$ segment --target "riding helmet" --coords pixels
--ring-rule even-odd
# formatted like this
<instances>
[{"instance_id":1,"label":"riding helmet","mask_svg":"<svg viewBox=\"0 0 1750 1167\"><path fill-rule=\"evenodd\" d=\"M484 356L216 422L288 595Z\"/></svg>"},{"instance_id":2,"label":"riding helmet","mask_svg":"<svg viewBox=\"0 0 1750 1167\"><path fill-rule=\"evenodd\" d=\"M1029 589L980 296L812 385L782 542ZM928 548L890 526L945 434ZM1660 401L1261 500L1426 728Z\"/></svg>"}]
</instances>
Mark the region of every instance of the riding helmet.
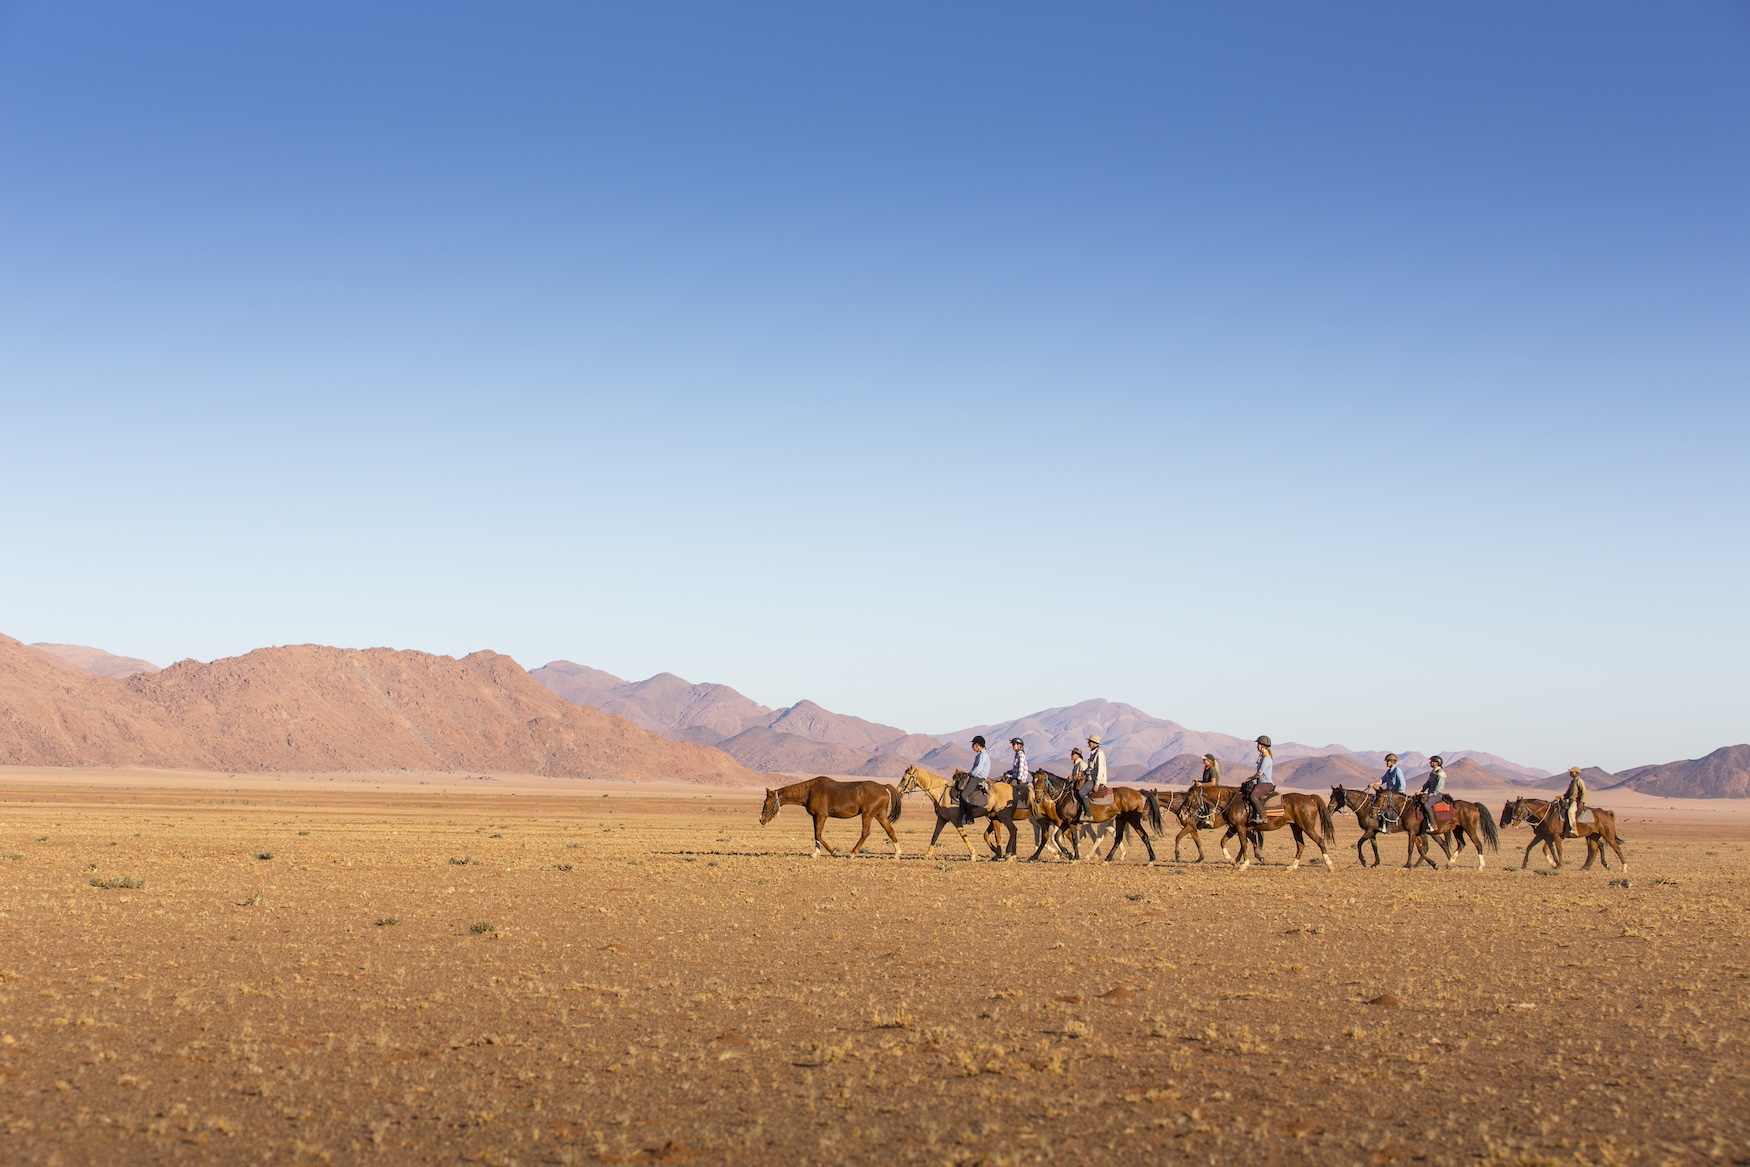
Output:
<instances>
[{"instance_id":1,"label":"riding helmet","mask_svg":"<svg viewBox=\"0 0 1750 1167\"><path fill-rule=\"evenodd\" d=\"M1273 747L1272 739L1267 735L1260 735L1256 740L1256 744L1261 745L1268 749Z\"/></svg>"},{"instance_id":2,"label":"riding helmet","mask_svg":"<svg viewBox=\"0 0 1750 1167\"><path fill-rule=\"evenodd\" d=\"M986 741L982 735L977 735L972 740L972 745L978 747L983 747L986 745Z\"/></svg>"},{"instance_id":3,"label":"riding helmet","mask_svg":"<svg viewBox=\"0 0 1750 1167\"><path fill-rule=\"evenodd\" d=\"M1442 756L1436 755L1429 759L1430 766L1434 768L1444 768L1444 761Z\"/></svg>"},{"instance_id":4,"label":"riding helmet","mask_svg":"<svg viewBox=\"0 0 1750 1167\"><path fill-rule=\"evenodd\" d=\"M1011 738L1009 745L1016 747L1024 748L1024 742L1022 738L1018 737Z\"/></svg>"}]
</instances>

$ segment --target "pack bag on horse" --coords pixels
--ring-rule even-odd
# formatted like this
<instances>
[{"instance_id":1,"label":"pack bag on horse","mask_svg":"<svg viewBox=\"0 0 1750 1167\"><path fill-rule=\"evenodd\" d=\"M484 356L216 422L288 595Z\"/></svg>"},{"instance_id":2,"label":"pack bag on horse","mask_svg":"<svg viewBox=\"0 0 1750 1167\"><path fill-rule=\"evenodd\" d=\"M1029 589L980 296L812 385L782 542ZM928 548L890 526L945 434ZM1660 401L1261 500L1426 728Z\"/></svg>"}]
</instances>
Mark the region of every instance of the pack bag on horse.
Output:
<instances>
[{"instance_id":1,"label":"pack bag on horse","mask_svg":"<svg viewBox=\"0 0 1750 1167\"><path fill-rule=\"evenodd\" d=\"M1499 839L1495 821L1483 804L1454 799L1445 789L1446 777L1442 756L1436 755L1430 758L1430 771L1412 805L1404 813L1404 825L1408 838L1406 868L1414 868L1419 862L1438 867L1429 856L1425 842L1428 837L1443 840L1449 834L1457 839L1456 851L1461 853L1467 843L1476 849L1479 869L1485 865L1485 850L1497 850ZM1457 857L1453 850L1446 850L1443 843L1449 868Z\"/></svg>"},{"instance_id":2,"label":"pack bag on horse","mask_svg":"<svg viewBox=\"0 0 1750 1167\"><path fill-rule=\"evenodd\" d=\"M761 826L770 822L785 805L802 805L812 817L815 848L810 858L817 858L823 848L831 855L839 854L823 837L823 827L828 819L862 818L862 833L848 854L857 855L870 835L872 823L879 823L893 844L893 859L899 859L902 852L891 823L898 821L903 806L899 788L875 781L841 782L823 775L811 779L766 791L760 819Z\"/></svg>"}]
</instances>

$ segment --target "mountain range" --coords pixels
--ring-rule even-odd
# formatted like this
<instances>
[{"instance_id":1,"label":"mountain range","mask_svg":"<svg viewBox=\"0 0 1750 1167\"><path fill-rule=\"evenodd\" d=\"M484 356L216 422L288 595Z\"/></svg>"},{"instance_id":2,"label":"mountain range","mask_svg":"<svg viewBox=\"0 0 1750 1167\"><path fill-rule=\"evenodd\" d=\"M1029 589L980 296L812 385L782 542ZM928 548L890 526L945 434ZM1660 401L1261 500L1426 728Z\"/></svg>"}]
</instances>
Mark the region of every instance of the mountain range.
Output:
<instances>
[{"instance_id":1,"label":"mountain range","mask_svg":"<svg viewBox=\"0 0 1750 1167\"><path fill-rule=\"evenodd\" d=\"M229 771L304 771L459 770L745 785L759 780L720 751L655 735L623 718L565 700L534 682L514 660L482 651L461 659L390 649L350 650L310 645L268 648L206 664L191 660L121 680L77 669L66 659L0 635L0 764L32 766L136 766Z\"/></svg>"},{"instance_id":2,"label":"mountain range","mask_svg":"<svg viewBox=\"0 0 1750 1167\"><path fill-rule=\"evenodd\" d=\"M764 774L827 774L895 778L913 761L940 772L971 765L970 737L986 736L999 771L1008 764L1007 738L1024 737L1033 767L1067 771L1069 748L1098 732L1117 780L1164 786L1185 785L1200 773L1203 753L1221 758L1230 779L1248 772L1255 753L1250 739L1189 728L1121 703L1098 699L943 734L923 734L831 711L806 700L774 710L722 684L694 684L667 672L635 683L574 662L556 661L530 672L498 653L479 652L460 659L387 649L354 650L308 645L269 648L205 664L190 659L162 670L147 662L73 644L22 644L0 635L0 765L127 766L264 771L466 770L752 785ZM1696 759L1639 767L1615 776L1593 766L1585 774L1593 792L1625 787L1661 797L1750 797L1750 745L1738 745ZM1282 742L1275 746L1277 781L1305 789L1369 782L1383 770L1383 752ZM1562 788L1567 778L1479 751L1458 749L1444 753L1452 786L1477 793L1543 793ZM1399 760L1412 780L1427 767L1426 755L1405 751Z\"/></svg>"}]
</instances>

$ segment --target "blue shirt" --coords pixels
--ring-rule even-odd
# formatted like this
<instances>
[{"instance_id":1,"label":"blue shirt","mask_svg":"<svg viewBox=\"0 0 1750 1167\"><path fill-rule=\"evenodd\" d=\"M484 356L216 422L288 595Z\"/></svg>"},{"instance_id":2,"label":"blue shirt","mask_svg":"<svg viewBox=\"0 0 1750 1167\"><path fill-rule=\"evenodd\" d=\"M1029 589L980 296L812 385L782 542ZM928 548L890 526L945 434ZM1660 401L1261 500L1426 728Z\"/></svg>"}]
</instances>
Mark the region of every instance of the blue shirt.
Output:
<instances>
[{"instance_id":1,"label":"blue shirt","mask_svg":"<svg viewBox=\"0 0 1750 1167\"><path fill-rule=\"evenodd\" d=\"M1270 754L1260 755L1255 776L1261 782L1272 782L1273 759Z\"/></svg>"},{"instance_id":2,"label":"blue shirt","mask_svg":"<svg viewBox=\"0 0 1750 1167\"><path fill-rule=\"evenodd\" d=\"M1402 792L1405 788L1405 779L1399 766L1394 764L1387 769L1381 781L1382 789L1391 792Z\"/></svg>"},{"instance_id":3,"label":"blue shirt","mask_svg":"<svg viewBox=\"0 0 1750 1167\"><path fill-rule=\"evenodd\" d=\"M973 781L980 781L988 779L991 771L990 758L987 750L977 752L971 770L969 771L970 777Z\"/></svg>"}]
</instances>

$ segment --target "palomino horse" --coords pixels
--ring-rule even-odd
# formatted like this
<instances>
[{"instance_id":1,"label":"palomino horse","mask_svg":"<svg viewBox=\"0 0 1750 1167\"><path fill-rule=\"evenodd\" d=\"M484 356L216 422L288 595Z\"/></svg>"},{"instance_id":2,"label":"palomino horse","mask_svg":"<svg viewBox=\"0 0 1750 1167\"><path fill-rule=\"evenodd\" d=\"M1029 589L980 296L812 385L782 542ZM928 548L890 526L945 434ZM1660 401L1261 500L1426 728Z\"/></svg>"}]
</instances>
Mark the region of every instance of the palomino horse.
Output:
<instances>
[{"instance_id":1,"label":"palomino horse","mask_svg":"<svg viewBox=\"0 0 1750 1167\"><path fill-rule=\"evenodd\" d=\"M1444 822L1429 822L1423 812L1419 801L1413 802L1403 815L1404 828L1409 834L1405 869L1414 868L1418 861L1437 867L1429 857L1425 846L1420 845L1425 837L1439 838L1447 834L1454 834L1458 840L1456 851L1461 853L1467 841L1476 848L1479 870L1485 865L1484 848L1498 849L1499 837L1494 819L1484 804L1465 801L1445 796L1453 815ZM1447 852L1448 869L1458 856L1453 852Z\"/></svg>"},{"instance_id":2,"label":"palomino horse","mask_svg":"<svg viewBox=\"0 0 1750 1167\"><path fill-rule=\"evenodd\" d=\"M1500 817L1500 825L1505 828L1521 821L1533 827L1534 837L1526 849L1522 869L1528 865L1531 851L1542 842L1553 867L1562 867L1562 815L1558 802L1537 799L1519 798L1505 804ZM1604 849L1607 844L1616 854L1622 871L1626 873L1627 863L1621 848L1613 812L1588 806L1593 819L1591 823L1575 821L1576 835L1587 842L1587 859L1580 870L1589 869L1596 857L1609 871L1608 859Z\"/></svg>"},{"instance_id":3,"label":"palomino horse","mask_svg":"<svg viewBox=\"0 0 1750 1167\"><path fill-rule=\"evenodd\" d=\"M862 818L862 832L850 855L860 851L870 834L872 821L880 824L894 845L893 859L900 859L901 849L891 823L899 819L902 808L900 793L895 787L874 781L841 782L824 776L766 791L760 819L762 827L776 816L783 805L802 805L813 818L815 849L810 858L817 858L823 846L831 856L839 854L823 839L822 830L828 818Z\"/></svg>"},{"instance_id":4,"label":"palomino horse","mask_svg":"<svg viewBox=\"0 0 1750 1167\"><path fill-rule=\"evenodd\" d=\"M1405 821L1409 795L1381 790L1349 790L1339 785L1332 788L1330 803L1333 814L1347 809L1353 811L1363 832L1356 845L1358 859L1364 867L1368 866L1362 847L1370 844L1373 851L1373 866L1378 867L1381 862L1376 836L1383 831L1388 833L1408 830ZM1421 850L1426 851L1426 839L1431 838L1440 845L1450 866L1452 856L1449 840L1443 835L1424 835Z\"/></svg>"},{"instance_id":5,"label":"palomino horse","mask_svg":"<svg viewBox=\"0 0 1750 1167\"><path fill-rule=\"evenodd\" d=\"M953 785L949 780L913 764L908 766L897 789L901 795L917 790L924 791L933 804L937 820L925 857L932 857L938 839L944 827L953 826L966 846L969 859L977 858L972 843L960 821L961 806L952 796ZM975 810L974 817L987 817L1002 821L1001 816L1007 813L1010 830L1011 854L1014 840L1013 818L1014 802L1010 784L992 783L986 807ZM993 858L1001 858L1001 851L992 843Z\"/></svg>"},{"instance_id":6,"label":"palomino horse","mask_svg":"<svg viewBox=\"0 0 1750 1167\"><path fill-rule=\"evenodd\" d=\"M1204 783L1194 783L1187 792L1187 803L1193 814L1213 805L1218 820L1225 822L1228 829L1222 840L1223 854L1242 870L1251 864L1251 834L1252 830L1269 831L1289 827L1296 843L1296 854L1286 870L1298 869L1304 853L1306 838L1310 837L1318 846L1328 869L1332 867L1327 848L1327 840L1334 840L1334 822L1329 808L1320 796L1289 792L1278 792L1279 806L1267 806L1264 824L1251 823L1251 806L1236 787L1216 787L1213 792ZM1239 856L1228 856L1227 838L1239 837Z\"/></svg>"}]
</instances>

